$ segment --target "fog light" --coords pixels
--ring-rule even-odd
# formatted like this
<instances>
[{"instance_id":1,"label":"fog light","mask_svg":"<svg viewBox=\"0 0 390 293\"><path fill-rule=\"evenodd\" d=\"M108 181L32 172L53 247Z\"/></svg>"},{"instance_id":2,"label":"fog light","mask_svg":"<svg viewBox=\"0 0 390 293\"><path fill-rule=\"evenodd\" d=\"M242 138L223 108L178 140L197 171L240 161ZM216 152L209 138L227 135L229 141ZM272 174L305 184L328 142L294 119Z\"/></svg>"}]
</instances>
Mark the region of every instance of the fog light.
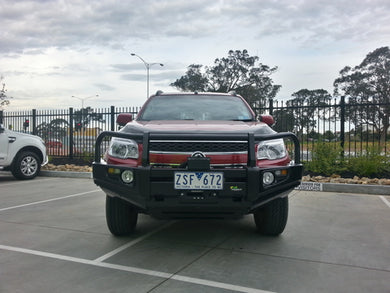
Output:
<instances>
[{"instance_id":1,"label":"fog light","mask_svg":"<svg viewBox=\"0 0 390 293\"><path fill-rule=\"evenodd\" d=\"M131 183L131 181L132 183L134 178L133 176L133 172L129 170L126 170L122 172L121 177L122 181L127 184Z\"/></svg>"},{"instance_id":2,"label":"fog light","mask_svg":"<svg viewBox=\"0 0 390 293\"><path fill-rule=\"evenodd\" d=\"M265 185L269 185L273 183L274 182L274 178L275 178L274 174L270 172L264 172L263 175L263 184Z\"/></svg>"}]
</instances>

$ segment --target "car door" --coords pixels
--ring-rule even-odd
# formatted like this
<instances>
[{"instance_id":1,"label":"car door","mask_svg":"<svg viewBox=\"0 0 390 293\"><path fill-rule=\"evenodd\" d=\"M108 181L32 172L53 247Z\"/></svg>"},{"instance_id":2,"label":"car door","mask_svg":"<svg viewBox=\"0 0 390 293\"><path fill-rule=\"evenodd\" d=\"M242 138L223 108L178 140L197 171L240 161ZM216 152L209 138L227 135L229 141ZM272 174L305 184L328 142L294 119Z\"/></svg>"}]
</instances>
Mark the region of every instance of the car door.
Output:
<instances>
[{"instance_id":1,"label":"car door","mask_svg":"<svg viewBox=\"0 0 390 293\"><path fill-rule=\"evenodd\" d=\"M7 130L0 126L0 165L1 165L6 161L8 152L8 146L9 144Z\"/></svg>"}]
</instances>

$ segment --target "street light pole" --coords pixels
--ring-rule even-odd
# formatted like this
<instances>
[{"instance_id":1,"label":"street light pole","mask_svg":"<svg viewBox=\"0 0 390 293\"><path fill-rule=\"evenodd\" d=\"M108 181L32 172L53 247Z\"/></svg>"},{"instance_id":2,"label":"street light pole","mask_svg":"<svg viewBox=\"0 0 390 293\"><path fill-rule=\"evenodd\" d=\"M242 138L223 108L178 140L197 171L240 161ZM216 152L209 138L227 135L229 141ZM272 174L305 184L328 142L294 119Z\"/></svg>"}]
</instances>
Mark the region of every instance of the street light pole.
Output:
<instances>
[{"instance_id":1,"label":"street light pole","mask_svg":"<svg viewBox=\"0 0 390 293\"><path fill-rule=\"evenodd\" d=\"M164 64L160 63L150 63L146 62L143 58L138 55L134 53L131 53L131 56L135 56L139 58L144 64L146 68L147 72L147 100L149 97L149 92L150 74L150 70L151 66L156 65L164 66Z\"/></svg>"},{"instance_id":2,"label":"street light pole","mask_svg":"<svg viewBox=\"0 0 390 293\"><path fill-rule=\"evenodd\" d=\"M97 94L95 95L90 96L83 98L82 98L75 96L71 96L72 98L76 98L80 100L81 100L82 104L82 107L80 108L84 109L84 100L86 100L93 97L98 97L99 95Z\"/></svg>"}]
</instances>

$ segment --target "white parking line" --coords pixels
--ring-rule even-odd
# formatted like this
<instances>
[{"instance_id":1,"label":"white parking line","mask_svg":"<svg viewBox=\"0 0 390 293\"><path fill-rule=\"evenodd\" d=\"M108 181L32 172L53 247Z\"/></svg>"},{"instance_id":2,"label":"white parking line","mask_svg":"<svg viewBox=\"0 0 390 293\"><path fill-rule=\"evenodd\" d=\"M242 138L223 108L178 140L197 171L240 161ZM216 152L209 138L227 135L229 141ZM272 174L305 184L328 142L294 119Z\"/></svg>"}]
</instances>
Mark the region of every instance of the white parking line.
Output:
<instances>
[{"instance_id":1,"label":"white parking line","mask_svg":"<svg viewBox=\"0 0 390 293\"><path fill-rule=\"evenodd\" d=\"M68 198L75 197L87 194L96 192L101 191L100 189L96 189L96 190L89 191L75 194L65 196L46 200L38 201L20 205L3 208L0 209L0 212L14 209L23 207L35 205L50 202L60 200Z\"/></svg>"},{"instance_id":2,"label":"white parking line","mask_svg":"<svg viewBox=\"0 0 390 293\"><path fill-rule=\"evenodd\" d=\"M32 180L26 180L22 181L20 180L12 181L12 183L1 183L0 187L1 186L11 186L16 185L20 186L20 184L27 184L36 183L44 181L53 180L57 180L61 178L46 178L44 179L35 179L31 181Z\"/></svg>"},{"instance_id":3,"label":"white parking line","mask_svg":"<svg viewBox=\"0 0 390 293\"><path fill-rule=\"evenodd\" d=\"M217 282L203 279L189 277L185 276L177 275L173 275L171 279L175 280L189 283L202 285L212 287L224 289L231 290L235 292L257 293L276 293L274 292L268 291L252 288L234 285L226 283Z\"/></svg>"},{"instance_id":4,"label":"white parking line","mask_svg":"<svg viewBox=\"0 0 390 293\"><path fill-rule=\"evenodd\" d=\"M384 203L390 208L390 202L385 198L387 197L381 196L379 196Z\"/></svg>"},{"instance_id":5,"label":"white parking line","mask_svg":"<svg viewBox=\"0 0 390 293\"><path fill-rule=\"evenodd\" d=\"M9 251L18 252L26 254L39 256L54 259L83 264L129 272L163 278L167 279L171 279L188 283L197 284L211 287L224 289L231 290L236 292L257 293L275 293L270 291L266 291L258 289L246 287L203 279L173 274L157 271L144 269L128 266L119 265L94 261L96 260L91 260L73 257L57 254L34 250L26 249L18 247L7 246L5 245L0 245L0 249Z\"/></svg>"},{"instance_id":6,"label":"white parking line","mask_svg":"<svg viewBox=\"0 0 390 293\"><path fill-rule=\"evenodd\" d=\"M109 258L126 249L149 237L154 234L162 230L176 222L177 221L171 221L154 230L144 235L129 242L122 246L94 260L96 262L101 262Z\"/></svg>"}]
</instances>

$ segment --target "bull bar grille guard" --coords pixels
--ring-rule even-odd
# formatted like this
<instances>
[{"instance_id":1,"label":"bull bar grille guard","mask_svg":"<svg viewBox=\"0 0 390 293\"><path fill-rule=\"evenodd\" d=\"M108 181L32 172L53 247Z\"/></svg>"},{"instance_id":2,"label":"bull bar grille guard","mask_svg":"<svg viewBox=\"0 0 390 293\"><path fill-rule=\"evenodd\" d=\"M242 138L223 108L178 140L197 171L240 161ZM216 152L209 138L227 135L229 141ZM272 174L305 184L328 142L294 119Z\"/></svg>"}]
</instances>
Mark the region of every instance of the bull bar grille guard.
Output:
<instances>
[{"instance_id":1,"label":"bull bar grille guard","mask_svg":"<svg viewBox=\"0 0 390 293\"><path fill-rule=\"evenodd\" d=\"M256 161L255 144L264 141L282 138L290 139L294 144L294 163L297 165L301 164L300 155L300 144L296 135L290 132L285 132L270 134L240 133L187 133L155 132L131 133L133 134L110 131L102 131L96 139L95 150L95 162L98 163L101 161L101 142L107 137L115 137L134 140L143 145L142 158L142 166L145 167L149 166L149 144L150 140L181 140L185 139L192 140L204 140L205 142L209 140L215 141L238 140L244 140L248 141L248 160L247 167L256 167Z\"/></svg>"}]
</instances>

